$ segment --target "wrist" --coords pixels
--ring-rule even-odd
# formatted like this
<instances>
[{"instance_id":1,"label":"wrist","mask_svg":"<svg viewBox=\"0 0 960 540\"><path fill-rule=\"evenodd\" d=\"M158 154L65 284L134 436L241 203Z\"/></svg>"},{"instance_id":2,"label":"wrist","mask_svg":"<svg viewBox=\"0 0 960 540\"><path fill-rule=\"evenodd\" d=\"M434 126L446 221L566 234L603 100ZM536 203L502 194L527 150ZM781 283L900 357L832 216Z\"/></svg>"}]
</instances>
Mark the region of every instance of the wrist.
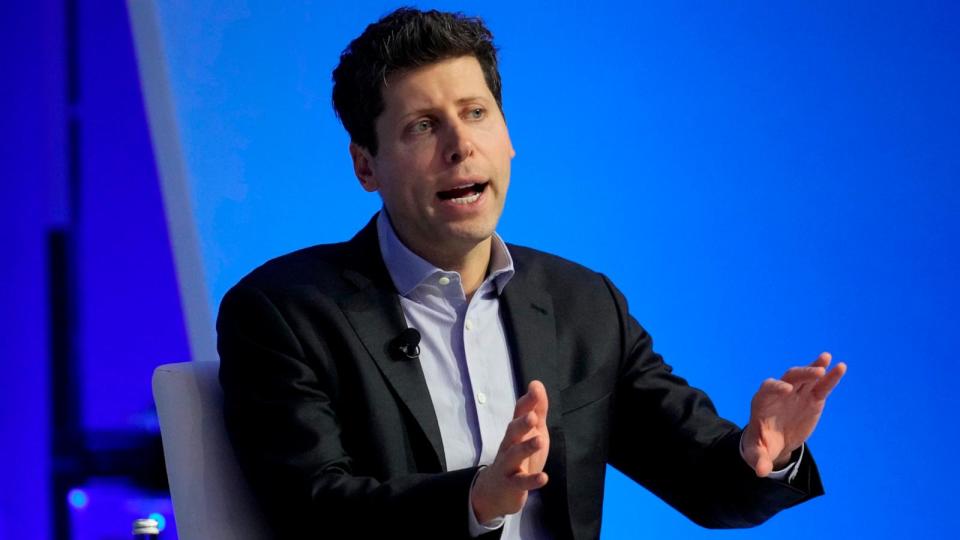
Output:
<instances>
[{"instance_id":1,"label":"wrist","mask_svg":"<svg viewBox=\"0 0 960 540\"><path fill-rule=\"evenodd\" d=\"M790 465L797 462L803 454L803 449L804 445L803 442L800 446L790 451L781 453L773 463L775 472L777 470L781 470Z\"/></svg>"},{"instance_id":2,"label":"wrist","mask_svg":"<svg viewBox=\"0 0 960 540\"><path fill-rule=\"evenodd\" d=\"M483 524L493 521L497 516L489 506L485 492L485 475L488 474L487 467L481 467L477 474L471 487L470 496L470 500L471 508L478 523Z\"/></svg>"},{"instance_id":3,"label":"wrist","mask_svg":"<svg viewBox=\"0 0 960 540\"><path fill-rule=\"evenodd\" d=\"M501 517L497 517L486 521L481 521L473 505L474 495L474 489L479 473L487 466L481 466L474 475L470 488L468 500L468 526L470 537L475 538L480 537L503 526L505 520Z\"/></svg>"}]
</instances>

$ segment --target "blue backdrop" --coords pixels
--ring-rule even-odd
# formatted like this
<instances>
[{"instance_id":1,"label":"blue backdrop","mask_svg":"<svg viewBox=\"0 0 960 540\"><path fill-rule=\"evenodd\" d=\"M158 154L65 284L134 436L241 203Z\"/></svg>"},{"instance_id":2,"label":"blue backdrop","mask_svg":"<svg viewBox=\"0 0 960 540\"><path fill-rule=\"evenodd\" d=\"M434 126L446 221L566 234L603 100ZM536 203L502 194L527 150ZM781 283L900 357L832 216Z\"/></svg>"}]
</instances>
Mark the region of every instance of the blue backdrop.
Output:
<instances>
[{"instance_id":1,"label":"blue backdrop","mask_svg":"<svg viewBox=\"0 0 960 540\"><path fill-rule=\"evenodd\" d=\"M632 312L654 335L657 348L678 371L713 397L721 413L743 424L750 398L761 380L828 349L851 366L811 442L826 483L827 496L790 511L757 530L723 534L737 538L949 537L959 524L951 480L958 439L954 425L957 334L960 147L960 9L950 2L661 2L525 3L492 1L431 4L485 17L501 49L505 111L516 151L509 202L499 230L506 239L557 253L609 274L631 301ZM348 139L331 112L329 76L344 45L395 4L212 0L158 1L155 13L133 1L140 62L174 245L195 358L212 355L212 315L225 289L260 262L300 246L348 238L379 208L379 200L359 189L349 166ZM611 473L606 495L603 538L696 538L718 535L698 528L621 476Z\"/></svg>"}]
</instances>

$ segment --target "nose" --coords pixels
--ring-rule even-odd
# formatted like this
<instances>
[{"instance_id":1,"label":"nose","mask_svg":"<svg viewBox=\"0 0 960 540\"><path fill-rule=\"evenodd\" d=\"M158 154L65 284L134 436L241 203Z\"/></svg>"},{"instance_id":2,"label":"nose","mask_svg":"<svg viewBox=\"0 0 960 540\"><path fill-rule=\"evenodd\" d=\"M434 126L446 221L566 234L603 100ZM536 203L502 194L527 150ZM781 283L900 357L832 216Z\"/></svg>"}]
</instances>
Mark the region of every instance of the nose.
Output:
<instances>
[{"instance_id":1,"label":"nose","mask_svg":"<svg viewBox=\"0 0 960 540\"><path fill-rule=\"evenodd\" d=\"M447 162L453 164L460 163L472 155L474 151L474 144L467 126L462 122L457 121L449 124L449 132L445 151L444 155Z\"/></svg>"}]
</instances>

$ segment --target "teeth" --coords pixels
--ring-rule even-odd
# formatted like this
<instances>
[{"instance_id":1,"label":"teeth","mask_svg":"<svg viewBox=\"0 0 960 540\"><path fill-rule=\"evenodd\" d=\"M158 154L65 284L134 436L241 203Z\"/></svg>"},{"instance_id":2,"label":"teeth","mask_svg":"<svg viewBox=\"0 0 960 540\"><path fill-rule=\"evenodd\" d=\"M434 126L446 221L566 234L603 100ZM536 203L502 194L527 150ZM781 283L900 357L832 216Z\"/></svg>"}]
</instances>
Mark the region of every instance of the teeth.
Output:
<instances>
[{"instance_id":1,"label":"teeth","mask_svg":"<svg viewBox=\"0 0 960 540\"><path fill-rule=\"evenodd\" d=\"M466 197L450 199L454 204L463 205L470 204L478 200L481 194L479 192L474 194Z\"/></svg>"}]
</instances>

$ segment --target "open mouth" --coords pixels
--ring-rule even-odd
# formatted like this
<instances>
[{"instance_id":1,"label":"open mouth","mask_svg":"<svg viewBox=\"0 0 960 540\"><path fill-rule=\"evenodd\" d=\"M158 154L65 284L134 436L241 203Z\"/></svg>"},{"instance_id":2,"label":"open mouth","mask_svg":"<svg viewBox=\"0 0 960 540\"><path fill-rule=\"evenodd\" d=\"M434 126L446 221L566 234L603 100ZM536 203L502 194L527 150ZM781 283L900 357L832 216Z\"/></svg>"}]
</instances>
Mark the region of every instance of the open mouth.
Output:
<instances>
[{"instance_id":1,"label":"open mouth","mask_svg":"<svg viewBox=\"0 0 960 540\"><path fill-rule=\"evenodd\" d=\"M453 189L438 192L437 195L441 200L449 201L455 204L465 205L470 204L478 200L487 186L489 182L483 182L464 185Z\"/></svg>"}]
</instances>

